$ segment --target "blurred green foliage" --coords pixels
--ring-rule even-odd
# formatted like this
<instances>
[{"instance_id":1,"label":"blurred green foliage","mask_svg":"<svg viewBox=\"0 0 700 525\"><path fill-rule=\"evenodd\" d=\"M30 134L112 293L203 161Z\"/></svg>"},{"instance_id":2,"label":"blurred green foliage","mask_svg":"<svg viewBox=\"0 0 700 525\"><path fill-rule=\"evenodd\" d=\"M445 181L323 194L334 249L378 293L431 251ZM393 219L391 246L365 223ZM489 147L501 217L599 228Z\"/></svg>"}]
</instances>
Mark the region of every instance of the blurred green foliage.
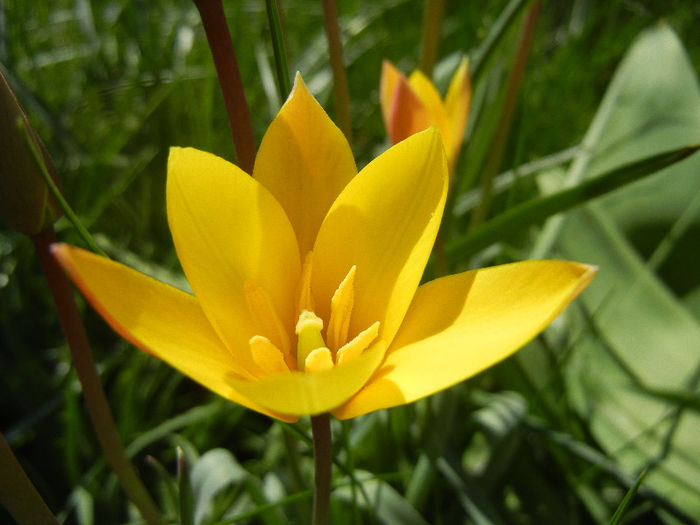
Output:
<instances>
[{"instance_id":1,"label":"blurred green foliage","mask_svg":"<svg viewBox=\"0 0 700 525\"><path fill-rule=\"evenodd\" d=\"M643 466L653 466L626 513L630 522L691 522L700 513L697 471L700 446L692 437L697 424L700 296L698 277L698 159L686 163L570 216L544 254L601 264L600 283L530 347L496 368L431 399L333 426L338 464L353 469L362 489L338 466L331 523L602 523L610 519ZM7 0L0 4L0 63L58 167L65 196L109 254L156 277L184 286L168 231L164 203L165 164L169 145L195 146L233 160L234 154L223 104L197 11L190 0L71 0L39 1ZM621 73L622 92L595 138L549 170L511 184L495 202L496 212L565 181L575 162L585 162L584 178L661 150L700 141L697 72L700 67L700 42L694 33L700 5L691 1L580 0L543 4L502 170L513 169L581 144L604 109L600 104L625 53L644 29L666 22L634 45L671 50L643 75L644 66ZM305 523L309 515L311 470L308 422L285 426L217 398L116 337L88 307L85 319L119 428L135 463L165 511L175 520L181 502L175 472L177 446L188 464L195 523ZM0 428L51 508L67 523L124 523L135 518L103 460L81 400L80 390L29 240L3 226L0 239ZM338 1L352 104L355 155L361 167L387 146L377 100L381 61L386 57L407 73L418 64L423 3L415 0L372 2ZM264 1L244 0L224 2L258 141L278 108ZM332 116L331 78L320 2L308 0L282 0L289 61ZM479 174L489 143L517 35L517 22L502 40L475 88L474 115L457 172ZM435 78L443 90L461 53L474 54L507 2L486 3L447 1ZM542 230L535 229L479 256L479 265L528 257ZM657 345L645 345L633 337L640 326L665 339ZM56 226L63 241L80 243L63 219ZM464 218L455 214L453 236L464 235ZM424 477L418 470L421 453L430 461ZM620 430L612 423L632 420Z\"/></svg>"}]
</instances>

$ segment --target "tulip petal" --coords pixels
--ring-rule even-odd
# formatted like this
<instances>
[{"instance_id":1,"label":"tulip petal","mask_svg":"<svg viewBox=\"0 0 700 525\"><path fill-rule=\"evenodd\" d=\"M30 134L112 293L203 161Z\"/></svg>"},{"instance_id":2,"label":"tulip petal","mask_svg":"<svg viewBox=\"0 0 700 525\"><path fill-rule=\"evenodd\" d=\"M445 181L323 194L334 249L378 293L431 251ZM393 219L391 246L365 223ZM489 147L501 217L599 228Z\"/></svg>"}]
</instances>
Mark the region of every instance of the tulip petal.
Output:
<instances>
[{"instance_id":1,"label":"tulip petal","mask_svg":"<svg viewBox=\"0 0 700 525\"><path fill-rule=\"evenodd\" d=\"M207 388L232 401L262 413L285 420L297 419L280 415L251 401L232 387L226 378L232 373L244 373L211 327L195 297L116 262L83 250L63 244L52 245L53 254L89 302L116 332L136 346L161 359Z\"/></svg>"},{"instance_id":2,"label":"tulip petal","mask_svg":"<svg viewBox=\"0 0 700 525\"><path fill-rule=\"evenodd\" d=\"M409 76L408 81L409 85L429 114L430 122L438 127L447 152L451 152L453 140L451 127L441 98L433 83L420 71L416 70Z\"/></svg>"},{"instance_id":3,"label":"tulip petal","mask_svg":"<svg viewBox=\"0 0 700 525\"><path fill-rule=\"evenodd\" d=\"M466 272L438 279L420 286L401 327L387 353L384 362L362 390L333 414L340 419L355 417L375 410L412 402L453 385L504 359L526 343L542 330L574 299L593 277L596 269L586 265L561 261L526 261Z\"/></svg>"},{"instance_id":4,"label":"tulip petal","mask_svg":"<svg viewBox=\"0 0 700 525\"><path fill-rule=\"evenodd\" d=\"M328 320L332 296L353 265L357 266L354 281L354 297L348 340L377 321L381 323L379 337L388 344L396 333L418 285L437 233L445 202L448 178L445 154L436 128L432 127L397 144L370 163L352 180L333 205L321 227L313 253L312 291L315 297L316 313Z\"/></svg>"},{"instance_id":5,"label":"tulip petal","mask_svg":"<svg viewBox=\"0 0 700 525\"><path fill-rule=\"evenodd\" d=\"M273 375L254 381L246 381L232 377L229 381L234 388L250 399L266 407L271 411L290 415L314 415L329 411L339 406L359 390L367 381L379 364L386 349L384 342L377 342L358 357L331 369L314 372L307 374L295 371L290 373Z\"/></svg>"},{"instance_id":6,"label":"tulip petal","mask_svg":"<svg viewBox=\"0 0 700 525\"><path fill-rule=\"evenodd\" d=\"M301 77L298 73L293 90L277 116L270 125L262 141L254 167L253 177L267 188L283 207L296 233L302 258L311 249L321 223L331 205L339 193L357 172L353 155L347 140L308 91Z\"/></svg>"},{"instance_id":7,"label":"tulip petal","mask_svg":"<svg viewBox=\"0 0 700 525\"><path fill-rule=\"evenodd\" d=\"M388 109L385 115L385 123L388 135L392 144L396 144L412 135L428 128L432 124L430 114L426 108L410 87L406 78L402 74L397 80L388 105Z\"/></svg>"},{"instance_id":8,"label":"tulip petal","mask_svg":"<svg viewBox=\"0 0 700 525\"><path fill-rule=\"evenodd\" d=\"M450 160L450 166L452 170L458 154L462 146L462 141L464 137L464 131L467 126L467 120L472 93L471 81L469 77L469 59L465 57L459 64L451 81L445 99L445 109L450 126L452 137L452 143L448 146L444 146L448 148L447 155Z\"/></svg>"},{"instance_id":9,"label":"tulip petal","mask_svg":"<svg viewBox=\"0 0 700 525\"><path fill-rule=\"evenodd\" d=\"M469 112L471 97L471 86L468 68L469 63L468 58L464 57L460 63L450 83L445 100L445 109L451 130L452 142L447 152L452 169L462 144L465 129Z\"/></svg>"},{"instance_id":10,"label":"tulip petal","mask_svg":"<svg viewBox=\"0 0 700 525\"><path fill-rule=\"evenodd\" d=\"M255 370L248 342L255 335L265 336L276 344L281 343L276 333L268 333L270 328L279 325L286 328L286 333L293 333L295 289L300 275L300 260L294 232L282 208L262 185L237 167L214 155L190 148L172 148L168 165L167 196L168 217L177 253L188 280L206 315L219 336L244 367ZM264 309L254 307L263 303L273 308L280 323Z\"/></svg>"},{"instance_id":11,"label":"tulip petal","mask_svg":"<svg viewBox=\"0 0 700 525\"><path fill-rule=\"evenodd\" d=\"M380 80L380 105L386 129L390 130L390 111L393 97L398 83L402 76L405 78L403 74L399 72L391 62L384 60L382 64L382 68Z\"/></svg>"}]
</instances>

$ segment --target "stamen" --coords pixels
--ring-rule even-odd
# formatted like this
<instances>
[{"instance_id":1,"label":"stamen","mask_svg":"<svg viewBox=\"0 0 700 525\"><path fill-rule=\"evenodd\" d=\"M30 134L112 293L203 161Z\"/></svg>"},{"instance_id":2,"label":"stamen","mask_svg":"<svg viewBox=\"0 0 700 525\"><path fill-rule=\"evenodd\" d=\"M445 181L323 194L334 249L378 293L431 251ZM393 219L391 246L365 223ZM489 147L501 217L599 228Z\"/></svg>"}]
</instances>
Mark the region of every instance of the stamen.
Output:
<instances>
[{"instance_id":1,"label":"stamen","mask_svg":"<svg viewBox=\"0 0 700 525\"><path fill-rule=\"evenodd\" d=\"M299 316L295 330L298 337L297 348L297 365L299 370L304 370L306 359L313 350L320 348L326 347L325 343L321 334L323 327L323 320L310 311L304 309Z\"/></svg>"},{"instance_id":2,"label":"stamen","mask_svg":"<svg viewBox=\"0 0 700 525\"><path fill-rule=\"evenodd\" d=\"M281 349L285 354L289 354L290 344L289 336L279 316L266 291L261 287L251 281L247 281L244 285L244 290L248 307L253 317L257 324L255 332L260 334L264 334L276 347Z\"/></svg>"},{"instance_id":3,"label":"stamen","mask_svg":"<svg viewBox=\"0 0 700 525\"><path fill-rule=\"evenodd\" d=\"M354 264L336 290L331 300L331 309L330 318L327 330L327 339L329 348L337 351L347 340L354 300L354 280L356 271L356 267Z\"/></svg>"},{"instance_id":4,"label":"stamen","mask_svg":"<svg viewBox=\"0 0 700 525\"><path fill-rule=\"evenodd\" d=\"M273 344L270 340L263 336L256 335L249 340L250 351L254 362L262 369L265 374L272 374L286 372L290 371L285 359L283 352Z\"/></svg>"},{"instance_id":5,"label":"stamen","mask_svg":"<svg viewBox=\"0 0 700 525\"><path fill-rule=\"evenodd\" d=\"M321 348L317 348L309 353L305 360L304 366L304 370L307 374L331 369L334 367L332 357L330 350L325 347Z\"/></svg>"},{"instance_id":6,"label":"stamen","mask_svg":"<svg viewBox=\"0 0 700 525\"><path fill-rule=\"evenodd\" d=\"M312 256L313 252L309 251L306 255L303 266L301 278L297 292L297 312L301 312L305 310L314 311L314 300L311 291Z\"/></svg>"},{"instance_id":7,"label":"stamen","mask_svg":"<svg viewBox=\"0 0 700 525\"><path fill-rule=\"evenodd\" d=\"M338 350L336 357L336 363L339 365L344 362L352 360L361 354L364 350L368 348L378 335L380 323L378 320L368 328L360 333L353 339Z\"/></svg>"}]
</instances>

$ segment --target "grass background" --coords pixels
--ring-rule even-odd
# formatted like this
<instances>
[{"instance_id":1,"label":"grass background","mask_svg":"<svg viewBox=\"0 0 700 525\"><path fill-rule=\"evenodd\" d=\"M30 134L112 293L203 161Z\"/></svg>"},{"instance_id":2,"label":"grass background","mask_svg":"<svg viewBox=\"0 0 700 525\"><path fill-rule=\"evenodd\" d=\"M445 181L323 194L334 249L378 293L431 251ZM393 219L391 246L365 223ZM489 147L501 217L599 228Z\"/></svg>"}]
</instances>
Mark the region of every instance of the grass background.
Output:
<instances>
[{"instance_id":1,"label":"grass background","mask_svg":"<svg viewBox=\"0 0 700 525\"><path fill-rule=\"evenodd\" d=\"M338 469L331 523L599 523L608 521L643 466L651 470L625 519L639 523L692 523L700 516L697 372L700 350L700 278L696 266L700 237L698 160L693 159L568 216L544 255L600 264L602 271L590 291L540 338L515 357L438 397L333 426L337 459L365 479L360 490ZM6 1L0 4L0 63L59 167L64 193L89 229L113 256L162 279L182 281L164 215L165 158L170 145L193 146L235 159L218 85L198 14L190 0ZM505 178L508 189L495 203L495 213L557 185L572 172L571 155L585 164L584 178L665 148L700 142L697 71L700 66L700 42L693 32L700 10L693 2L579 0L571 3L544 2L501 170L509 170L577 146L587 137L587 146L529 177ZM217 398L119 339L86 307L85 320L119 429L137 467L166 513L176 521L180 497L175 475L175 448L180 446L190 467L196 523L247 522L241 516L275 502L284 502L247 519L249 523L305 523L308 518L311 466L307 420L289 428ZM29 240L3 227L0 231L0 428L48 504L67 523L121 523L137 520L104 463L88 419L56 316ZM339 3L355 134L354 151L360 167L387 147L377 98L381 61L387 57L406 73L418 65L423 2L402 0L377 3L345 0ZM225 2L258 142L278 109L264 1ZM290 67L300 72L323 106L333 115L330 71L320 2L283 0ZM473 116L457 172L467 177L483 168L517 37L517 22L501 41L476 86ZM435 79L443 91L461 52L474 56L507 3L447 2ZM481 254L474 263L485 265L529 257L544 231L537 226ZM63 219L55 225L62 241L81 243ZM456 213L452 237L464 236L465 216ZM455 270L468 262L456 257L449 262ZM592 122L602 130L592 138ZM0 523L11 520L0 509Z\"/></svg>"}]
</instances>

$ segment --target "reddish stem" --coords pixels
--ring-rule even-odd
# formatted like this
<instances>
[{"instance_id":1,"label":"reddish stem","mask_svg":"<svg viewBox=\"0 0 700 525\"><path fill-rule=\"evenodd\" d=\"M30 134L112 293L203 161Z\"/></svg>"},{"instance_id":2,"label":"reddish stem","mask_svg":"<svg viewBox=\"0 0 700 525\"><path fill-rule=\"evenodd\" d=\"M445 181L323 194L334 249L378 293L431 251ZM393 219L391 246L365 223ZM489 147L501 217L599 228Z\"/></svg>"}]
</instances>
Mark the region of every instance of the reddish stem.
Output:
<instances>
[{"instance_id":1,"label":"reddish stem","mask_svg":"<svg viewBox=\"0 0 700 525\"><path fill-rule=\"evenodd\" d=\"M248 173L252 174L256 153L256 145L248 107L230 33L227 24L221 0L194 0L199 11L215 65L227 113L236 153L238 166Z\"/></svg>"},{"instance_id":2,"label":"reddish stem","mask_svg":"<svg viewBox=\"0 0 700 525\"><path fill-rule=\"evenodd\" d=\"M126 494L142 514L147 523L151 525L163 523L160 513L127 457L96 369L88 339L68 279L50 252L50 245L56 241L54 231L50 227L32 237L41 265L53 297L71 354L72 360L82 387L86 405L99 441L104 451L107 460L117 476Z\"/></svg>"}]
</instances>

